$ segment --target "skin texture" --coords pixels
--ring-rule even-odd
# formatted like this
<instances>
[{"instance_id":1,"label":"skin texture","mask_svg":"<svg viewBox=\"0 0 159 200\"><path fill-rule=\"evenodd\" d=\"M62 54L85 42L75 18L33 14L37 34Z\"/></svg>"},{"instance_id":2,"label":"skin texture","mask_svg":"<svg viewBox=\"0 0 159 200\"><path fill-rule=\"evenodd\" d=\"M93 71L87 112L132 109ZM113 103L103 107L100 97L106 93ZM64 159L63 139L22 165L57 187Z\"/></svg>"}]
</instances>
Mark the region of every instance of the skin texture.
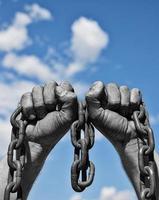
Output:
<instances>
[{"instance_id":1,"label":"skin texture","mask_svg":"<svg viewBox=\"0 0 159 200\"><path fill-rule=\"evenodd\" d=\"M67 82L63 82L58 86L56 82L52 81L42 86L35 86L31 93L25 93L21 98L20 103L22 107L22 111L24 116L29 120L29 124L26 128L26 135L25 142L27 150L26 162L22 177L22 186L24 197L22 198L26 199L32 186L42 167L49 153L63 136L67 133L73 121L77 119L77 115L78 107L77 98L71 85ZM0 200L3 200L3 196L5 187L7 182L8 172L7 158L6 157L0 161L0 171L3 172L0 177ZM16 200L15 194L11 195L11 200Z\"/></svg>"},{"instance_id":2,"label":"skin texture","mask_svg":"<svg viewBox=\"0 0 159 200\"><path fill-rule=\"evenodd\" d=\"M20 103L23 109L23 115L30 121L26 129L26 139L25 143L27 148L27 152L25 168L22 178L22 187L24 196L24 200L26 199L32 186L42 167L49 153L63 136L64 136L70 127L73 121L77 119L77 98L71 85L67 82L63 82L58 86L56 82L52 81L43 86L38 86L34 87L31 93L27 93L22 96ZM96 128L112 143L119 154L124 168L134 187L139 199L140 187L140 174L138 166L138 152L139 148L138 143L137 134L133 121L129 117L133 110L138 109L142 99L139 89L135 88L130 91L125 85L120 87L113 83L105 85L100 81L94 83L86 95L86 100L89 117ZM0 162L0 171L2 172L0 178L0 200L3 200L3 195L5 187L7 183L8 171L7 158L5 157ZM159 172L159 157L157 153L154 154L158 172ZM157 174L156 180L157 184L157 194L159 191L159 179ZM13 193L11 200L17 199ZM156 197L159 197L158 193Z\"/></svg>"},{"instance_id":3,"label":"skin texture","mask_svg":"<svg viewBox=\"0 0 159 200\"><path fill-rule=\"evenodd\" d=\"M139 108L140 103L142 102L142 98L139 89L135 88L129 90L127 86L122 86L120 87L114 83L110 83L106 85L99 81L96 81L92 86L86 95L86 100L89 117L96 128L112 143L119 155L121 159L122 164L129 178L133 185L139 200L140 198L140 173L138 165L138 154L139 146L141 142L137 137L137 132L135 128L134 122L132 121L130 117L133 111ZM156 192L157 194L157 199L159 199L159 188L158 184L159 182L158 173L156 178L157 186ZM159 170L159 161L158 157L159 157L157 153L155 153L155 161Z\"/></svg>"}]
</instances>

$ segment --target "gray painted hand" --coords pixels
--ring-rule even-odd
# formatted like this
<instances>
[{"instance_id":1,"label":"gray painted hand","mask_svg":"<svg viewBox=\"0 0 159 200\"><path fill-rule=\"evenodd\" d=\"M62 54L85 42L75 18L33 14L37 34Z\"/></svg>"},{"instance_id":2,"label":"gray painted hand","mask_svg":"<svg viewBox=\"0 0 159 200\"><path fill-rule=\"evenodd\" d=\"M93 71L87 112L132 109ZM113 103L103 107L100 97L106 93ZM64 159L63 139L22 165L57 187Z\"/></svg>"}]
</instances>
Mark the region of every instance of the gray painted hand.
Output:
<instances>
[{"instance_id":1,"label":"gray painted hand","mask_svg":"<svg viewBox=\"0 0 159 200\"><path fill-rule=\"evenodd\" d=\"M55 145L60 139L66 133L77 116L77 98L71 85L67 82L63 82L58 86L56 82L52 81L42 86L35 86L31 93L25 93L22 97L20 103L22 107L22 111L24 116L30 121L26 129L26 139L33 142L46 146L51 147Z\"/></svg>"},{"instance_id":2,"label":"gray painted hand","mask_svg":"<svg viewBox=\"0 0 159 200\"><path fill-rule=\"evenodd\" d=\"M132 121L130 117L133 111L138 108L142 100L141 95L139 89L135 88L130 91L125 85L120 87L113 83L105 85L99 81L94 83L86 95L86 99L89 116L91 120L94 125L114 146L118 152L122 161L124 167L126 171L136 190L137 194L139 194L139 187L140 179L139 181L140 174L139 176L138 159L138 144L139 140L137 138L137 134L135 128L134 122Z\"/></svg>"},{"instance_id":3,"label":"gray painted hand","mask_svg":"<svg viewBox=\"0 0 159 200\"><path fill-rule=\"evenodd\" d=\"M133 111L134 110L138 108L142 100L141 95L139 89L135 88L130 91L126 86L124 86L118 87L115 83L111 83L106 85L99 81L93 84L86 96L86 100L88 108L89 116L91 119L96 128L110 140L112 141L115 146L131 139L136 137L136 133L134 124L131 118L130 117Z\"/></svg>"},{"instance_id":4,"label":"gray painted hand","mask_svg":"<svg viewBox=\"0 0 159 200\"><path fill-rule=\"evenodd\" d=\"M21 183L23 194L23 199L26 200L29 193L35 180L39 173L49 153L52 149L57 143L65 134L69 129L73 121L76 120L77 116L78 107L77 98L71 85L67 82L63 82L59 85L53 81L48 83L43 86L38 86L34 87L31 93L25 93L22 97L19 104L22 106L22 113L29 123L26 128L26 133L25 142L27 151L26 152L25 166L22 174L22 178ZM7 157L5 156L0 162L0 170L3 171L3 175L0 176L0 200L2 200L5 188L7 184L8 170ZM16 200L16 193L12 193L10 200ZM19 115L17 118L21 117Z\"/></svg>"}]
</instances>

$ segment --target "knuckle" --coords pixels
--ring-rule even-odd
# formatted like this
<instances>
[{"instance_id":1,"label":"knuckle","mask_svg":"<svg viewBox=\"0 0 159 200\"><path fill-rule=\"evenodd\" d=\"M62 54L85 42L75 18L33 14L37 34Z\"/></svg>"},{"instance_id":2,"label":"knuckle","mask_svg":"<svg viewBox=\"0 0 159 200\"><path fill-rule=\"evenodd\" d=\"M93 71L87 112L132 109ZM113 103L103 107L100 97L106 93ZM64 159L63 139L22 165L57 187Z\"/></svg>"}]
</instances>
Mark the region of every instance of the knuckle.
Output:
<instances>
[{"instance_id":1,"label":"knuckle","mask_svg":"<svg viewBox=\"0 0 159 200\"><path fill-rule=\"evenodd\" d=\"M54 84L50 82L51 83L46 84L44 87L43 94L44 102L46 105L55 104L56 104L56 100L57 102L55 95L55 85Z\"/></svg>"},{"instance_id":2,"label":"knuckle","mask_svg":"<svg viewBox=\"0 0 159 200\"><path fill-rule=\"evenodd\" d=\"M136 93L140 93L140 92L139 88L134 88L133 87L132 92Z\"/></svg>"},{"instance_id":3,"label":"knuckle","mask_svg":"<svg viewBox=\"0 0 159 200\"><path fill-rule=\"evenodd\" d=\"M39 107L40 105L40 107L44 105L43 98L43 87L41 86L36 86L32 89L32 93L33 101L35 107Z\"/></svg>"},{"instance_id":4,"label":"knuckle","mask_svg":"<svg viewBox=\"0 0 159 200\"><path fill-rule=\"evenodd\" d=\"M118 87L118 85L116 83L112 82L110 84L109 82L106 86L111 89L113 89L115 87L119 88Z\"/></svg>"},{"instance_id":5,"label":"knuckle","mask_svg":"<svg viewBox=\"0 0 159 200\"><path fill-rule=\"evenodd\" d=\"M49 88L53 88L57 86L57 83L54 81L51 81L47 82L44 86L44 87Z\"/></svg>"},{"instance_id":6,"label":"knuckle","mask_svg":"<svg viewBox=\"0 0 159 200\"><path fill-rule=\"evenodd\" d=\"M106 87L108 98L108 106L114 106L116 107L120 105L120 99L121 97L118 86L116 83L110 83L106 85Z\"/></svg>"},{"instance_id":7,"label":"knuckle","mask_svg":"<svg viewBox=\"0 0 159 200\"><path fill-rule=\"evenodd\" d=\"M30 92L27 92L23 94L21 98L21 103L23 107L29 107L27 106L32 105L32 97L31 99L32 95Z\"/></svg>"},{"instance_id":8,"label":"knuckle","mask_svg":"<svg viewBox=\"0 0 159 200\"><path fill-rule=\"evenodd\" d=\"M39 85L35 85L37 86L34 86L32 90L33 92L41 90L41 86Z\"/></svg>"},{"instance_id":9,"label":"knuckle","mask_svg":"<svg viewBox=\"0 0 159 200\"><path fill-rule=\"evenodd\" d=\"M139 89L137 88L133 88L131 91L131 99L130 99L132 104L135 103L133 104L140 103L141 99L141 93Z\"/></svg>"},{"instance_id":10,"label":"knuckle","mask_svg":"<svg viewBox=\"0 0 159 200\"><path fill-rule=\"evenodd\" d=\"M113 100L109 99L108 102L108 106L119 106L120 105L120 101L118 100Z\"/></svg>"},{"instance_id":11,"label":"knuckle","mask_svg":"<svg viewBox=\"0 0 159 200\"><path fill-rule=\"evenodd\" d=\"M46 105L50 105L54 104L52 100L53 99L47 98L49 99L45 99L45 103Z\"/></svg>"},{"instance_id":12,"label":"knuckle","mask_svg":"<svg viewBox=\"0 0 159 200\"><path fill-rule=\"evenodd\" d=\"M86 93L85 98L88 99L88 100L93 98L93 94L92 91L90 91Z\"/></svg>"},{"instance_id":13,"label":"knuckle","mask_svg":"<svg viewBox=\"0 0 159 200\"><path fill-rule=\"evenodd\" d=\"M121 87L120 85L120 91L126 92L130 90L129 89L126 85L122 85Z\"/></svg>"},{"instance_id":14,"label":"knuckle","mask_svg":"<svg viewBox=\"0 0 159 200\"><path fill-rule=\"evenodd\" d=\"M29 92L26 93L22 95L21 103L22 109L22 113L23 113L25 117L31 120L35 119L36 118L35 113L33 107L32 94Z\"/></svg>"},{"instance_id":15,"label":"knuckle","mask_svg":"<svg viewBox=\"0 0 159 200\"><path fill-rule=\"evenodd\" d=\"M31 93L29 92L27 92L23 94L21 98L22 99L23 99L31 95Z\"/></svg>"},{"instance_id":16,"label":"knuckle","mask_svg":"<svg viewBox=\"0 0 159 200\"><path fill-rule=\"evenodd\" d=\"M121 102L121 107L128 107L129 106L130 96L129 88L126 86L124 85L120 87Z\"/></svg>"},{"instance_id":17,"label":"knuckle","mask_svg":"<svg viewBox=\"0 0 159 200\"><path fill-rule=\"evenodd\" d=\"M40 103L36 104L34 104L34 107L37 109L43 109L45 107L44 104Z\"/></svg>"},{"instance_id":18,"label":"knuckle","mask_svg":"<svg viewBox=\"0 0 159 200\"><path fill-rule=\"evenodd\" d=\"M100 91L103 90L104 86L104 83L100 81L97 81L93 83L90 89L90 90L94 91L98 91L96 90Z\"/></svg>"},{"instance_id":19,"label":"knuckle","mask_svg":"<svg viewBox=\"0 0 159 200\"><path fill-rule=\"evenodd\" d=\"M48 84L57 85L57 82L53 80L52 80L48 82L46 83Z\"/></svg>"},{"instance_id":20,"label":"knuckle","mask_svg":"<svg viewBox=\"0 0 159 200\"><path fill-rule=\"evenodd\" d=\"M92 84L95 85L99 85L103 86L105 84L101 81L96 81Z\"/></svg>"},{"instance_id":21,"label":"knuckle","mask_svg":"<svg viewBox=\"0 0 159 200\"><path fill-rule=\"evenodd\" d=\"M77 95L73 92L68 92L66 96L67 96L68 100L73 101L71 102L77 101Z\"/></svg>"},{"instance_id":22,"label":"knuckle","mask_svg":"<svg viewBox=\"0 0 159 200\"><path fill-rule=\"evenodd\" d=\"M72 91L73 93L74 90L71 84L67 81L62 81L60 84L60 86L64 88L64 89L68 91Z\"/></svg>"}]
</instances>

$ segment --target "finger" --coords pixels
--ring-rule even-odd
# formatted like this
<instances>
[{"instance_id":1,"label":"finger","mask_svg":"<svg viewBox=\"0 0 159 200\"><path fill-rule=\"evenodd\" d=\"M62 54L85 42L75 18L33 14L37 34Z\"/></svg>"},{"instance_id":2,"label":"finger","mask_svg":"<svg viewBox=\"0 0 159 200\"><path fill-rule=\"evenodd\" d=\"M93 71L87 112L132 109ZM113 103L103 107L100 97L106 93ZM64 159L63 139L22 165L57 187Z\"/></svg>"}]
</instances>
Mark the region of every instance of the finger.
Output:
<instances>
[{"instance_id":1,"label":"finger","mask_svg":"<svg viewBox=\"0 0 159 200\"><path fill-rule=\"evenodd\" d=\"M44 102L43 97L43 87L39 86L35 86L32 91L33 102L34 108L35 111L38 119L40 119L44 118L47 113L47 111L46 111Z\"/></svg>"},{"instance_id":2,"label":"finger","mask_svg":"<svg viewBox=\"0 0 159 200\"><path fill-rule=\"evenodd\" d=\"M92 119L96 118L100 111L101 110L103 110L102 103L100 102L104 101L105 97L105 87L103 83L104 82L98 81L94 83L86 95L86 102L88 110L88 112L90 116Z\"/></svg>"},{"instance_id":3,"label":"finger","mask_svg":"<svg viewBox=\"0 0 159 200\"><path fill-rule=\"evenodd\" d=\"M106 89L108 101L108 108L112 110L117 110L120 106L120 92L118 87L117 84L113 83L110 83L106 85Z\"/></svg>"},{"instance_id":4,"label":"finger","mask_svg":"<svg viewBox=\"0 0 159 200\"><path fill-rule=\"evenodd\" d=\"M130 101L131 107L133 110L138 109L140 104L142 100L142 98L140 90L137 88L133 88L131 91L130 97Z\"/></svg>"},{"instance_id":5,"label":"finger","mask_svg":"<svg viewBox=\"0 0 159 200\"><path fill-rule=\"evenodd\" d=\"M78 114L78 110L77 97L74 92L64 90L61 86L56 86L55 92L58 104L59 102L61 106L61 111L59 111L49 112L44 118L38 121L34 127L28 126L27 133L31 139L33 130L36 136L38 132L38 138L37 138L39 141L40 137L43 139L43 143L45 143L45 138L46 138L46 144L51 143L51 145L55 145L59 140L69 129L73 121L77 119ZM49 136L47 137L43 137L43 136L45 132L45 136ZM49 142L48 140L49 137Z\"/></svg>"},{"instance_id":6,"label":"finger","mask_svg":"<svg viewBox=\"0 0 159 200\"><path fill-rule=\"evenodd\" d=\"M21 97L21 101L20 103L22 107L22 112L27 119L32 120L36 118L36 114L33 107L33 102L32 95L29 91L28 93L26 93Z\"/></svg>"},{"instance_id":7,"label":"finger","mask_svg":"<svg viewBox=\"0 0 159 200\"><path fill-rule=\"evenodd\" d=\"M118 89L120 90L121 102L120 112L123 116L127 116L128 112L129 112L129 108L130 96L130 92L128 87L126 86L122 86Z\"/></svg>"},{"instance_id":8,"label":"finger","mask_svg":"<svg viewBox=\"0 0 159 200\"><path fill-rule=\"evenodd\" d=\"M71 84L67 81L62 81L60 84L60 86L64 89L68 91L70 91L74 92L74 90Z\"/></svg>"},{"instance_id":9,"label":"finger","mask_svg":"<svg viewBox=\"0 0 159 200\"><path fill-rule=\"evenodd\" d=\"M58 99L58 101L60 104L60 112L64 114L63 116L61 114L61 117L63 117L68 120L69 121L74 121L77 117L78 105L77 101L77 97L75 93L74 92L65 90L63 87L59 86L57 86L56 89L56 95Z\"/></svg>"},{"instance_id":10,"label":"finger","mask_svg":"<svg viewBox=\"0 0 159 200\"><path fill-rule=\"evenodd\" d=\"M105 136L112 142L115 144L115 142L120 141L124 141L124 140L128 125L128 123L127 119L116 112L108 109L107 109L100 113L99 117L92 121L95 127Z\"/></svg>"},{"instance_id":11,"label":"finger","mask_svg":"<svg viewBox=\"0 0 159 200\"><path fill-rule=\"evenodd\" d=\"M48 111L54 111L56 108L57 99L56 98L55 89L57 85L58 84L54 81L52 81L50 82L45 84L44 87L43 94L44 102Z\"/></svg>"}]
</instances>

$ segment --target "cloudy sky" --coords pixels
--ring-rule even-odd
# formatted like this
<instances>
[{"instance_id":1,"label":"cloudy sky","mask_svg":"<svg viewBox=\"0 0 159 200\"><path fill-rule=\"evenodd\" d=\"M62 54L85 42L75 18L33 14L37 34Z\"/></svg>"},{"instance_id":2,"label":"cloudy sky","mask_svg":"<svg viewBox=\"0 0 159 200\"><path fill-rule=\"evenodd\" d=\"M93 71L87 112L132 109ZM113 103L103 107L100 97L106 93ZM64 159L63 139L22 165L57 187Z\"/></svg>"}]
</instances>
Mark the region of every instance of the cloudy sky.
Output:
<instances>
[{"instance_id":1,"label":"cloudy sky","mask_svg":"<svg viewBox=\"0 0 159 200\"><path fill-rule=\"evenodd\" d=\"M7 150L7 146L10 139L10 128L9 117L15 108L22 94L31 90L34 85L41 84L41 85L50 80L55 80L59 82L62 80L69 80L74 86L79 97L83 98L91 83L97 80L100 80L106 83L111 82L115 82L120 85L127 84L130 88L138 86L141 90L150 114L151 122L155 135L156 143L156 148L158 151L159 137L157 134L159 131L159 95L158 87L159 83L159 26L158 22L159 16L159 2L156 0L151 1L147 0L123 0L119 1L111 0L89 0L85 1L63 0L41 0L37 1L28 0L24 1L16 0L1 0L0 3L0 157L4 156ZM133 189L126 176L122 168L118 157L115 151L108 141L97 132L95 146L91 151L90 156L96 166L96 173L94 183L86 191L81 194L76 193L72 190L70 182L70 168L73 157L73 150L68 133L59 143L51 153L48 158L43 169L34 186L28 199L32 200L36 199L79 200L136 200Z\"/></svg>"}]
</instances>

